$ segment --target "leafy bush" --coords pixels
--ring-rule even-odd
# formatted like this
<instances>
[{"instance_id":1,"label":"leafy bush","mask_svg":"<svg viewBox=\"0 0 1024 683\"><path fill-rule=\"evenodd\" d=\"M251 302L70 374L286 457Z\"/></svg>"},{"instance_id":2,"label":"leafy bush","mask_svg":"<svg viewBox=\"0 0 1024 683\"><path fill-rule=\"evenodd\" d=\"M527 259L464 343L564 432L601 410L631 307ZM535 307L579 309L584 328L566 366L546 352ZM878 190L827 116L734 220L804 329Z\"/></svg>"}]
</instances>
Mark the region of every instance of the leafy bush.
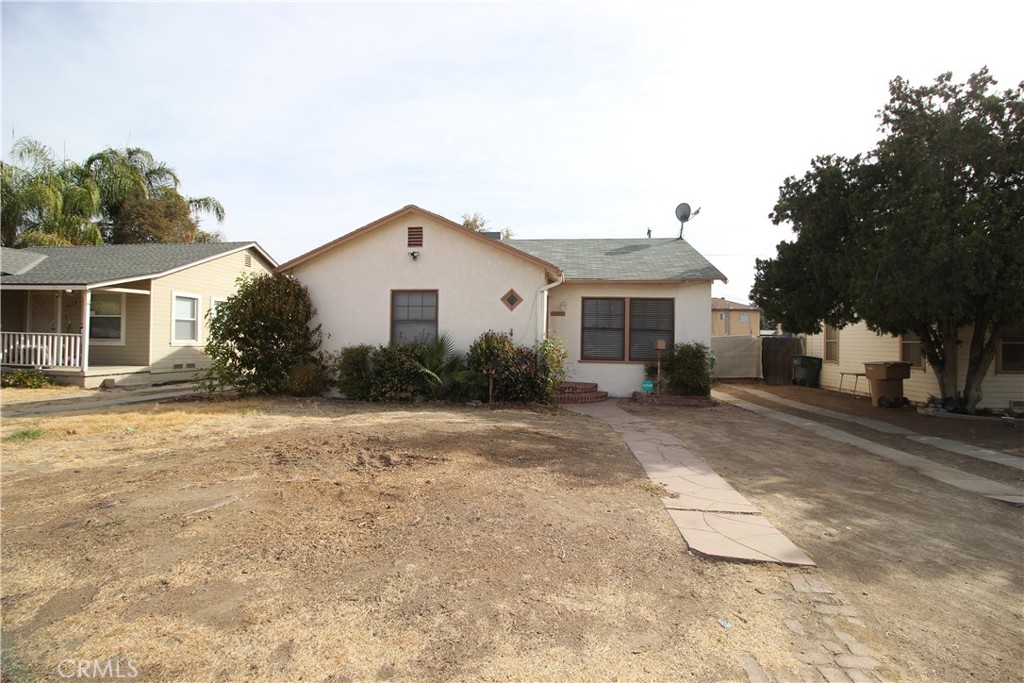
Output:
<instances>
[{"instance_id":1,"label":"leafy bush","mask_svg":"<svg viewBox=\"0 0 1024 683\"><path fill-rule=\"evenodd\" d=\"M495 398L500 401L526 403L543 401L548 398L546 377L537 358L537 354L533 349L516 345L501 361L495 374Z\"/></svg>"},{"instance_id":2,"label":"leafy bush","mask_svg":"<svg viewBox=\"0 0 1024 683\"><path fill-rule=\"evenodd\" d=\"M372 346L365 344L343 348L337 356L333 364L333 370L335 378L335 385L339 392L347 398L355 400L368 400L371 395L371 386L372 372L371 357L375 350Z\"/></svg>"},{"instance_id":3,"label":"leafy bush","mask_svg":"<svg viewBox=\"0 0 1024 683\"><path fill-rule=\"evenodd\" d=\"M318 375L307 366L324 366L325 360L320 352L322 337L320 325L311 328L310 323L315 313L306 287L293 278L279 274L263 274L239 278L237 292L218 307L217 313L209 322L209 339L205 347L212 364L198 379L201 386L211 392L219 388L233 387L241 394L274 394L287 393L298 386L304 391L312 389L316 382L311 379Z\"/></svg>"},{"instance_id":4,"label":"leafy bush","mask_svg":"<svg viewBox=\"0 0 1024 683\"><path fill-rule=\"evenodd\" d=\"M321 396L329 389L331 384L327 365L319 361L310 361L292 366L289 370L282 384L283 392L293 396Z\"/></svg>"},{"instance_id":5,"label":"leafy bush","mask_svg":"<svg viewBox=\"0 0 1024 683\"><path fill-rule=\"evenodd\" d=\"M545 380L547 397L553 396L558 390L560 385L567 378L567 371L565 365L568 355L563 340L557 337L550 337L543 340L538 347L537 355Z\"/></svg>"},{"instance_id":6,"label":"leafy bush","mask_svg":"<svg viewBox=\"0 0 1024 683\"><path fill-rule=\"evenodd\" d=\"M712 384L712 370L710 349L704 344L696 342L678 344L662 358L662 387L668 394L684 396L709 396ZM646 377L656 379L657 365L645 365Z\"/></svg>"},{"instance_id":7,"label":"leafy bush","mask_svg":"<svg viewBox=\"0 0 1024 683\"><path fill-rule=\"evenodd\" d=\"M35 389L54 386L55 384L52 379L40 372L35 370L15 370L8 372L3 372L0 376L0 386L7 388L33 388Z\"/></svg>"},{"instance_id":8,"label":"leafy bush","mask_svg":"<svg viewBox=\"0 0 1024 683\"><path fill-rule=\"evenodd\" d=\"M404 345L378 346L373 352L370 358L371 367L370 384L370 399L376 401L406 401L429 396L432 392L431 384L419 361L416 344Z\"/></svg>"},{"instance_id":9,"label":"leafy bush","mask_svg":"<svg viewBox=\"0 0 1024 683\"><path fill-rule=\"evenodd\" d=\"M473 380L475 373L467 367L465 357L456 351L451 336L447 333L442 333L434 342L418 343L413 345L413 351L417 358L422 371L426 374L433 387L434 398L445 400L466 401L478 398L480 394L480 383Z\"/></svg>"}]
</instances>

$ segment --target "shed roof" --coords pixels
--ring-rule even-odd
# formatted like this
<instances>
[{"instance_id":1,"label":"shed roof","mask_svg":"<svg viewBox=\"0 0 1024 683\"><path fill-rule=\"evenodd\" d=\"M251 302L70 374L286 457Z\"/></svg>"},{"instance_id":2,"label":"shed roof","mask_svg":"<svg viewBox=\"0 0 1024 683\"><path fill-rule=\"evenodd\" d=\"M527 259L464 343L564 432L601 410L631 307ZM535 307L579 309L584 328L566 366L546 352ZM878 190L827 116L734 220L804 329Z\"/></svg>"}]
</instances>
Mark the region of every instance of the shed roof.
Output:
<instances>
[{"instance_id":1,"label":"shed roof","mask_svg":"<svg viewBox=\"0 0 1024 683\"><path fill-rule=\"evenodd\" d=\"M24 249L3 248L0 252L0 284L7 286L42 286L49 285L86 287L160 277L199 263L252 247L273 266L277 263L254 242L224 242L191 244L144 244L56 247L32 247Z\"/></svg>"},{"instance_id":2,"label":"shed roof","mask_svg":"<svg viewBox=\"0 0 1024 683\"><path fill-rule=\"evenodd\" d=\"M567 280L617 281L649 281L726 280L725 276L702 255L683 239L574 239L508 240L506 244L562 267Z\"/></svg>"}]
</instances>

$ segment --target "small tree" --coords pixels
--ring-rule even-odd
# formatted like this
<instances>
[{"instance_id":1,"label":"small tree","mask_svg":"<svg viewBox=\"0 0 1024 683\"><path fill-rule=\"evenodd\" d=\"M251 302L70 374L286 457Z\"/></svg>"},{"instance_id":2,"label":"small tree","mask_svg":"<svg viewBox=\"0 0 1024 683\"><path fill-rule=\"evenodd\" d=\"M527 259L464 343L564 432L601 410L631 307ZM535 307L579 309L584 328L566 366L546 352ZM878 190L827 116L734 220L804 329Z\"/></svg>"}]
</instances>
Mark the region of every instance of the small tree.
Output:
<instances>
[{"instance_id":1,"label":"small tree","mask_svg":"<svg viewBox=\"0 0 1024 683\"><path fill-rule=\"evenodd\" d=\"M662 360L662 385L666 387L668 394L681 396L709 396L713 380L713 358L708 347L702 343L692 342L676 344ZM651 379L657 379L657 365L651 364L645 366L645 376Z\"/></svg>"},{"instance_id":2,"label":"small tree","mask_svg":"<svg viewBox=\"0 0 1024 683\"><path fill-rule=\"evenodd\" d=\"M237 293L220 305L209 323L209 338L205 349L212 363L200 378L200 385L210 392L220 388L233 387L241 394L278 394L285 393L314 394L324 389L324 361L320 350L322 335L320 326L310 327L315 312L306 287L293 278L278 274L239 277ZM314 369L320 368L319 379Z\"/></svg>"}]
</instances>

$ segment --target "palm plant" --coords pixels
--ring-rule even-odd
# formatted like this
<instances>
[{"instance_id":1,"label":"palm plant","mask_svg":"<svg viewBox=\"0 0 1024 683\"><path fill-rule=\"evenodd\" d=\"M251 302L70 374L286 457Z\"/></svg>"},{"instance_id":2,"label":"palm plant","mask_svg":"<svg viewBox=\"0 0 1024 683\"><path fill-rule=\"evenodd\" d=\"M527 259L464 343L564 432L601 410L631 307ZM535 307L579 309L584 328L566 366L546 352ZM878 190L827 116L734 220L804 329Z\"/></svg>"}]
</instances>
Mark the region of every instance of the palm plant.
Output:
<instances>
[{"instance_id":1,"label":"palm plant","mask_svg":"<svg viewBox=\"0 0 1024 683\"><path fill-rule=\"evenodd\" d=\"M418 348L417 355L421 371L427 376L430 383L434 389L436 398L443 398L448 396L474 377L474 373L467 368L464 355L456 351L454 341L449 333L445 332L436 337L433 341L420 342L416 344Z\"/></svg>"}]
</instances>

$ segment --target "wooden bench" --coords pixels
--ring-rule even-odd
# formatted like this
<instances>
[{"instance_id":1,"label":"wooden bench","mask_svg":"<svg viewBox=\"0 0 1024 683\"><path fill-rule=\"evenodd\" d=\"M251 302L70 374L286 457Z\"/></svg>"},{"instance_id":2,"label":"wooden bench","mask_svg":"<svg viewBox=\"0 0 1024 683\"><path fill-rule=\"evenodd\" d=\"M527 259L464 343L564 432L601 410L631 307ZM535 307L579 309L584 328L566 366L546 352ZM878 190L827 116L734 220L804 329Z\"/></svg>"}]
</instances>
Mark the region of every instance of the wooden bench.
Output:
<instances>
[{"instance_id":1,"label":"wooden bench","mask_svg":"<svg viewBox=\"0 0 1024 683\"><path fill-rule=\"evenodd\" d=\"M841 394L842 390L843 382L846 376L853 376L855 379L855 383L851 395L856 395L856 390L860 377L865 377L865 372L846 372L840 371L840 380L839 391Z\"/></svg>"}]
</instances>

